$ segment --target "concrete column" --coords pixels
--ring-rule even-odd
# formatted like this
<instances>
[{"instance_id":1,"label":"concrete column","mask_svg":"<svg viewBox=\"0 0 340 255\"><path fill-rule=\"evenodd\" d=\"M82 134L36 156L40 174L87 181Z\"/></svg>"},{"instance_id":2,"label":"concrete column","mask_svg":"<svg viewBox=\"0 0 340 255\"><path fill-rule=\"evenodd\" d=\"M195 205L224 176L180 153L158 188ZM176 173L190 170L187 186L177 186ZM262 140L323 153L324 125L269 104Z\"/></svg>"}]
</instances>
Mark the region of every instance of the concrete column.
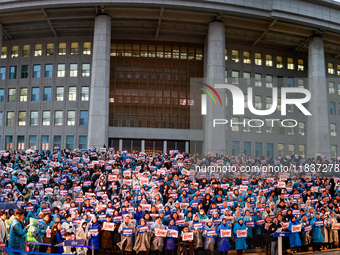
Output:
<instances>
[{"instance_id":1,"label":"concrete column","mask_svg":"<svg viewBox=\"0 0 340 255\"><path fill-rule=\"evenodd\" d=\"M167 142L165 139L163 142L163 153L167 153Z\"/></svg>"},{"instance_id":2,"label":"concrete column","mask_svg":"<svg viewBox=\"0 0 340 255\"><path fill-rule=\"evenodd\" d=\"M188 153L189 153L189 141L186 141L185 144L185 152Z\"/></svg>"},{"instance_id":3,"label":"concrete column","mask_svg":"<svg viewBox=\"0 0 340 255\"><path fill-rule=\"evenodd\" d=\"M145 150L145 140L141 140L141 152L144 152Z\"/></svg>"},{"instance_id":4,"label":"concrete column","mask_svg":"<svg viewBox=\"0 0 340 255\"><path fill-rule=\"evenodd\" d=\"M215 83L224 84L225 62L225 26L223 22L215 21L209 24L207 40L207 44L206 69L206 81L210 86L214 87ZM226 117L225 97L226 93L225 89L216 89L221 99L223 106L219 105L215 107L213 100L208 97L207 104L207 113L204 119L204 131L205 135L204 140L204 147L203 152L206 154L210 152L215 154L216 152L220 155L226 155L226 149L227 145L226 136L226 130L225 125L218 125L213 128L213 119L225 119Z\"/></svg>"},{"instance_id":5,"label":"concrete column","mask_svg":"<svg viewBox=\"0 0 340 255\"><path fill-rule=\"evenodd\" d=\"M123 139L119 139L119 151L121 152L123 149Z\"/></svg>"},{"instance_id":6,"label":"concrete column","mask_svg":"<svg viewBox=\"0 0 340 255\"><path fill-rule=\"evenodd\" d=\"M307 116L307 142L306 146L307 150L307 156L315 157L315 154L320 153L326 157L330 157L331 153L330 138L330 126L327 94L326 71L323 39L319 36L314 36L309 41L308 66L308 88L311 93L311 99L307 106L308 110L311 112L312 116Z\"/></svg>"},{"instance_id":7,"label":"concrete column","mask_svg":"<svg viewBox=\"0 0 340 255\"><path fill-rule=\"evenodd\" d=\"M92 146L99 148L108 143L108 131L109 109L109 98L110 64L111 27L111 17L104 15L100 15L95 18L93 46L92 66L91 79L90 98L89 115L88 138L88 149Z\"/></svg>"}]
</instances>

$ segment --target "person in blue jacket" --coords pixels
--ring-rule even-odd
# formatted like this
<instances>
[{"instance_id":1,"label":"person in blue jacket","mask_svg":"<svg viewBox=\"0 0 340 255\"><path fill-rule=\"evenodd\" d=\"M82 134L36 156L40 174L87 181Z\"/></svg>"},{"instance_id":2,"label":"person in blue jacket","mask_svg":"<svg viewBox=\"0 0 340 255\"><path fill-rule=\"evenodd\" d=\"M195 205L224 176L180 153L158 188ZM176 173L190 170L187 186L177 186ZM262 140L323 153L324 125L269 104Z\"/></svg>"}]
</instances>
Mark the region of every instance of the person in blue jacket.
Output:
<instances>
[{"instance_id":1,"label":"person in blue jacket","mask_svg":"<svg viewBox=\"0 0 340 255\"><path fill-rule=\"evenodd\" d=\"M221 230L229 230L231 229L229 225L227 224L227 220L224 218L223 217L221 224L219 225L217 229L218 239L218 249L220 253L220 255L228 255L228 252L230 248L230 237L221 237Z\"/></svg>"},{"instance_id":2,"label":"person in blue jacket","mask_svg":"<svg viewBox=\"0 0 340 255\"><path fill-rule=\"evenodd\" d=\"M292 253L296 253L299 246L300 248L301 246L301 241L300 237L299 232L292 232L290 236L289 235L290 248ZM288 229L291 233L292 230L292 227L299 224L296 219L296 216L293 216L289 224Z\"/></svg>"},{"instance_id":3,"label":"person in blue jacket","mask_svg":"<svg viewBox=\"0 0 340 255\"><path fill-rule=\"evenodd\" d=\"M209 251L210 253L210 255L213 255L214 253L214 249L216 233L216 229L214 225L213 225L211 220L208 220L205 225L204 228L203 236L205 237L204 247L206 251L207 254L209 255ZM209 231L215 231L215 234L212 236L207 235L208 230Z\"/></svg>"},{"instance_id":4,"label":"person in blue jacket","mask_svg":"<svg viewBox=\"0 0 340 255\"><path fill-rule=\"evenodd\" d=\"M243 250L247 249L246 238L247 237L239 237L237 236L237 232L240 230L248 230L243 222L243 218L240 216L239 215L237 222L234 226L233 233L234 231L235 237L235 247L237 251L237 254L240 255L243 253Z\"/></svg>"},{"instance_id":5,"label":"person in blue jacket","mask_svg":"<svg viewBox=\"0 0 340 255\"><path fill-rule=\"evenodd\" d=\"M11 255L23 255L26 253L24 253L26 246L26 238L27 230L29 226L23 227L23 223L22 222L24 221L25 217L24 215L25 211L21 209L17 209L15 218L13 220L11 224L8 245L9 249L17 250L21 250L24 252L15 252L9 251L8 254Z\"/></svg>"},{"instance_id":6,"label":"person in blue jacket","mask_svg":"<svg viewBox=\"0 0 340 255\"><path fill-rule=\"evenodd\" d=\"M98 251L99 251L100 247L100 238L99 240L100 225L96 216L94 216L89 226L88 230L91 236L89 242L90 245L94 245L95 250Z\"/></svg>"},{"instance_id":7,"label":"person in blue jacket","mask_svg":"<svg viewBox=\"0 0 340 255\"><path fill-rule=\"evenodd\" d=\"M313 249L314 253L316 251L320 251L321 249L321 244L324 240L321 230L323 226L318 225L317 227L316 223L317 221L321 221L319 213L316 213L315 217L313 218L311 222L312 228L312 233Z\"/></svg>"},{"instance_id":8,"label":"person in blue jacket","mask_svg":"<svg viewBox=\"0 0 340 255\"><path fill-rule=\"evenodd\" d=\"M177 249L176 246L176 242L177 238L167 237L165 241L165 247L166 255L174 255L175 250ZM170 229L175 230L179 232L179 230L175 223L174 219L171 219L168 226L167 225L167 229Z\"/></svg>"}]
</instances>

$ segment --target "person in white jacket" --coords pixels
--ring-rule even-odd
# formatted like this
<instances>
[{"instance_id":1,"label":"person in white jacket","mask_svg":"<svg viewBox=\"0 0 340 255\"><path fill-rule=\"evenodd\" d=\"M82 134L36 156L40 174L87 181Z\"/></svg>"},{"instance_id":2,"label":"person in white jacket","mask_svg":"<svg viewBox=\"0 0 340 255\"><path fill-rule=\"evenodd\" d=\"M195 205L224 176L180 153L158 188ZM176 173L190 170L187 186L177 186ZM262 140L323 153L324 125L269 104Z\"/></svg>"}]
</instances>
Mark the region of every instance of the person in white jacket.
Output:
<instances>
[{"instance_id":1,"label":"person in white jacket","mask_svg":"<svg viewBox=\"0 0 340 255\"><path fill-rule=\"evenodd\" d=\"M3 211L0 211L0 241L1 243L5 243L8 238L7 228L6 225L5 221L7 218L7 213ZM4 254L3 253L1 248L0 253L0 255Z\"/></svg>"}]
</instances>

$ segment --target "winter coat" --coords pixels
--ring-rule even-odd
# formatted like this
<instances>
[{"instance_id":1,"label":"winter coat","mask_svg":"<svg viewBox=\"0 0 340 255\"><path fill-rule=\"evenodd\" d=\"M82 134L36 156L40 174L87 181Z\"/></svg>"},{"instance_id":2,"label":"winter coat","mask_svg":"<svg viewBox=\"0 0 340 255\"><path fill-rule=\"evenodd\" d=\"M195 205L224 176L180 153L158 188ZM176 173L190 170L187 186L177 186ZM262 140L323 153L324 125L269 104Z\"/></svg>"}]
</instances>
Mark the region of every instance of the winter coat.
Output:
<instances>
[{"instance_id":1,"label":"winter coat","mask_svg":"<svg viewBox=\"0 0 340 255\"><path fill-rule=\"evenodd\" d=\"M89 243L91 246L94 245L95 250L99 250L100 248L100 241L99 234L100 226L98 222L94 223L92 223L94 222L90 223L88 228L89 230L92 229L96 229L98 231L97 234L92 233L89 231L90 238Z\"/></svg>"},{"instance_id":2,"label":"winter coat","mask_svg":"<svg viewBox=\"0 0 340 255\"><path fill-rule=\"evenodd\" d=\"M312 237L313 243L321 243L325 240L324 239L322 235L322 232L321 231L322 227L316 226L315 225L315 221L320 221L320 219L318 220L314 217L311 222L312 228Z\"/></svg>"},{"instance_id":3,"label":"winter coat","mask_svg":"<svg viewBox=\"0 0 340 255\"><path fill-rule=\"evenodd\" d=\"M303 229L304 227L309 225L309 221L308 220L306 221L301 220L300 223L302 226L302 231L300 233L301 244L304 245L309 245L311 243L312 239L311 235L311 231L307 232L304 232Z\"/></svg>"},{"instance_id":4,"label":"winter coat","mask_svg":"<svg viewBox=\"0 0 340 255\"><path fill-rule=\"evenodd\" d=\"M228 252L230 248L230 238L228 237L221 238L220 230L231 229L229 225L221 223L217 229L217 233L219 237L218 242L218 250L221 252Z\"/></svg>"},{"instance_id":5,"label":"winter coat","mask_svg":"<svg viewBox=\"0 0 340 255\"><path fill-rule=\"evenodd\" d=\"M161 237L153 236L152 239L150 250L155 251L162 251L164 246L164 237ZM159 224L156 223L152 224L150 229L153 234L155 230L156 229L165 229L165 226L163 224Z\"/></svg>"},{"instance_id":6,"label":"winter coat","mask_svg":"<svg viewBox=\"0 0 340 255\"><path fill-rule=\"evenodd\" d=\"M208 250L213 251L214 249L215 241L215 237L207 237L206 235L206 231L209 231L216 230L216 229L213 224L211 226L205 225L204 228L204 233L203 231L205 239L204 246L205 250Z\"/></svg>"},{"instance_id":7,"label":"winter coat","mask_svg":"<svg viewBox=\"0 0 340 255\"><path fill-rule=\"evenodd\" d=\"M194 233L194 240L193 240L195 244L195 249L202 248L203 246L203 242L202 231L197 230L196 233ZM190 221L189 227L189 231L192 232L193 232L195 231L193 227L193 223L198 223L199 221L196 222L192 221L191 223Z\"/></svg>"},{"instance_id":8,"label":"winter coat","mask_svg":"<svg viewBox=\"0 0 340 255\"><path fill-rule=\"evenodd\" d=\"M76 235L76 239L81 239L85 240L85 244L87 247L88 243L88 230L86 226L85 230L82 226L83 222L83 220L77 230ZM82 254L86 254L87 252L87 248L79 247L76 250L78 255Z\"/></svg>"},{"instance_id":9,"label":"winter coat","mask_svg":"<svg viewBox=\"0 0 340 255\"><path fill-rule=\"evenodd\" d=\"M124 236L122 235L123 229L128 228L132 228L134 233L134 231L135 227L133 223L129 222L127 225L125 222L126 221L122 222L120 226L119 227L118 231L121 235L121 240L117 245L121 250L131 252L133 248L133 237Z\"/></svg>"},{"instance_id":10,"label":"winter coat","mask_svg":"<svg viewBox=\"0 0 340 255\"><path fill-rule=\"evenodd\" d=\"M135 233L135 238L136 236L135 243L133 249L136 253L137 254L140 252L146 252L150 249L151 233L152 232L148 232L138 233L138 228L137 226Z\"/></svg>"},{"instance_id":11,"label":"winter coat","mask_svg":"<svg viewBox=\"0 0 340 255\"><path fill-rule=\"evenodd\" d=\"M335 217L333 218L329 218L329 241L330 243L335 242L339 242L338 230L336 229L332 229L333 224L337 224L338 222L336 218Z\"/></svg>"},{"instance_id":12,"label":"winter coat","mask_svg":"<svg viewBox=\"0 0 340 255\"><path fill-rule=\"evenodd\" d=\"M296 247L300 247L301 246L301 242L299 232L293 232L295 233L291 233L290 237L289 235L290 248ZM289 222L288 230L290 231L292 230L292 226L297 225L299 225L299 223L295 221L290 221L292 222Z\"/></svg>"},{"instance_id":13,"label":"winter coat","mask_svg":"<svg viewBox=\"0 0 340 255\"><path fill-rule=\"evenodd\" d=\"M175 251L176 249L176 242L177 238L175 238L167 237L165 243L165 250ZM178 231L179 233L179 230L177 226L175 225L170 225L169 223L168 228L168 229L172 229Z\"/></svg>"},{"instance_id":14,"label":"winter coat","mask_svg":"<svg viewBox=\"0 0 340 255\"><path fill-rule=\"evenodd\" d=\"M236 250L240 250L247 249L246 238L244 237L237 237L237 231L240 230L246 230L246 228L245 224L240 225L238 222L234 225L233 233L234 231L235 237L235 246Z\"/></svg>"},{"instance_id":15,"label":"winter coat","mask_svg":"<svg viewBox=\"0 0 340 255\"><path fill-rule=\"evenodd\" d=\"M111 249L113 248L114 240L114 235L113 231L103 230L101 230L100 233L100 242L101 248L107 249Z\"/></svg>"},{"instance_id":16,"label":"winter coat","mask_svg":"<svg viewBox=\"0 0 340 255\"><path fill-rule=\"evenodd\" d=\"M10 230L8 246L10 249L21 250L25 251L26 245L25 243L26 239L27 229L23 227L23 226L17 219L13 219ZM14 255L14 253L15 252L8 252L9 255ZM24 255L24 253L15 253L17 255Z\"/></svg>"}]
</instances>

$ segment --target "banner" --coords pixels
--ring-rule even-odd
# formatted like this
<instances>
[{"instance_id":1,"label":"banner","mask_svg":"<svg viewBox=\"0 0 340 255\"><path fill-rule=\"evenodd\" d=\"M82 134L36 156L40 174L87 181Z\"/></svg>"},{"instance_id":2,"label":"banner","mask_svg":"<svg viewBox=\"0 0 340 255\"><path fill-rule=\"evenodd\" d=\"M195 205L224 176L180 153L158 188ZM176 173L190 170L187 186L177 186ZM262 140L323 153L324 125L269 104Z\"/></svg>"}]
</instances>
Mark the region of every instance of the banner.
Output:
<instances>
[{"instance_id":1,"label":"banner","mask_svg":"<svg viewBox=\"0 0 340 255\"><path fill-rule=\"evenodd\" d=\"M237 233L237 237L240 237L238 238L243 237L247 237L247 230L238 230Z\"/></svg>"},{"instance_id":2,"label":"banner","mask_svg":"<svg viewBox=\"0 0 340 255\"><path fill-rule=\"evenodd\" d=\"M131 228L125 228L124 230L123 228L122 234L123 236L132 237L133 235L133 229Z\"/></svg>"},{"instance_id":3,"label":"banner","mask_svg":"<svg viewBox=\"0 0 340 255\"><path fill-rule=\"evenodd\" d=\"M205 234L207 238L208 237L216 237L217 233L216 235L216 230L210 230L205 232L207 233Z\"/></svg>"},{"instance_id":4,"label":"banner","mask_svg":"<svg viewBox=\"0 0 340 255\"><path fill-rule=\"evenodd\" d=\"M155 236L162 237L166 237L167 235L167 230L165 229L155 229L155 234L154 232Z\"/></svg>"},{"instance_id":5,"label":"banner","mask_svg":"<svg viewBox=\"0 0 340 255\"><path fill-rule=\"evenodd\" d=\"M138 233L143 233L148 231L149 230L149 226L147 225L143 226L139 226L138 229Z\"/></svg>"},{"instance_id":6,"label":"banner","mask_svg":"<svg viewBox=\"0 0 340 255\"><path fill-rule=\"evenodd\" d=\"M291 231L292 233L301 232L301 225L292 225Z\"/></svg>"},{"instance_id":7,"label":"banner","mask_svg":"<svg viewBox=\"0 0 340 255\"><path fill-rule=\"evenodd\" d=\"M173 229L168 229L167 232L167 237L176 238L178 238L178 231Z\"/></svg>"},{"instance_id":8,"label":"banner","mask_svg":"<svg viewBox=\"0 0 340 255\"><path fill-rule=\"evenodd\" d=\"M194 236L192 235L195 233L191 232L186 232L188 233L182 233L182 241L192 241Z\"/></svg>"},{"instance_id":9,"label":"banner","mask_svg":"<svg viewBox=\"0 0 340 255\"><path fill-rule=\"evenodd\" d=\"M231 229L222 229L221 228L220 233L221 238L230 237L231 237Z\"/></svg>"}]
</instances>

